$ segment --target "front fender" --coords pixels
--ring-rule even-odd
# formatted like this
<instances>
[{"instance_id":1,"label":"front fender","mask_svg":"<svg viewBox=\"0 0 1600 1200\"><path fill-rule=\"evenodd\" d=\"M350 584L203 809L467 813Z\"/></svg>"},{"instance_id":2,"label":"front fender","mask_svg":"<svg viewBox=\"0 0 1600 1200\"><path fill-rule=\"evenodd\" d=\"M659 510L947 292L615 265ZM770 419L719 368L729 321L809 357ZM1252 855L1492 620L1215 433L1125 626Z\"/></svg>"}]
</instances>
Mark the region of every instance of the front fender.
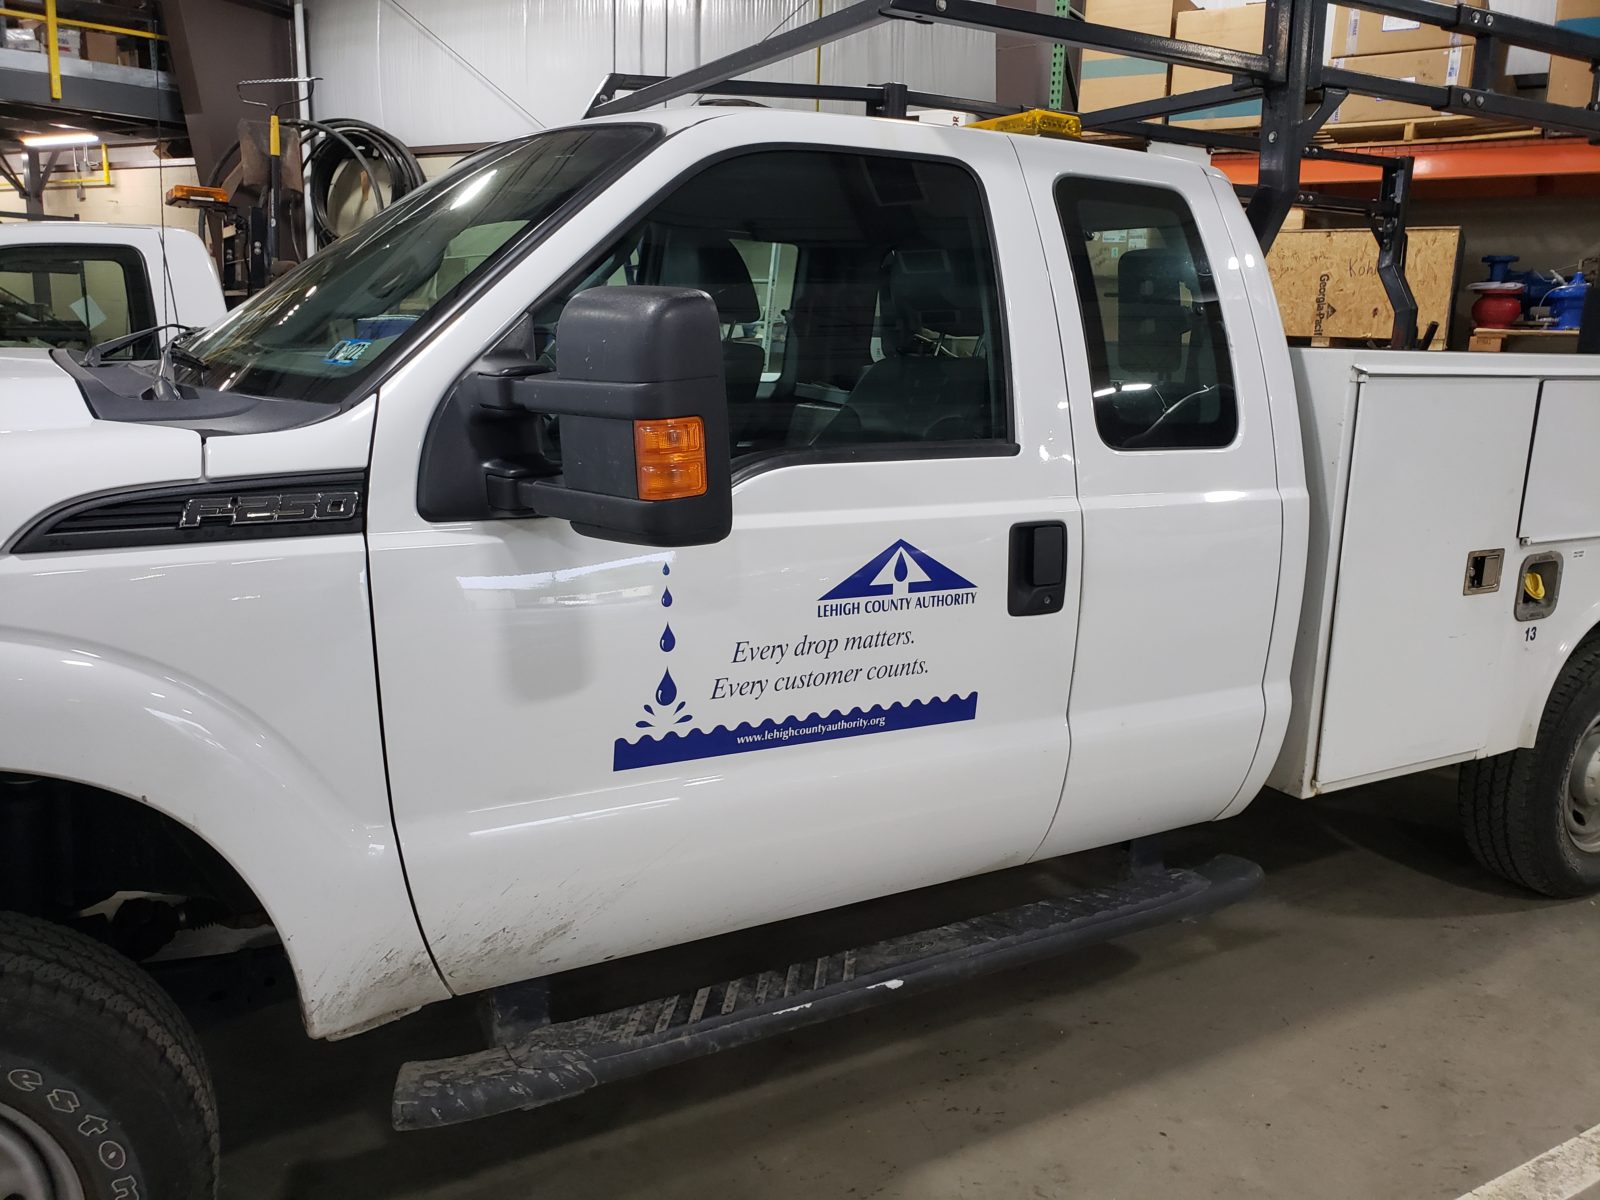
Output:
<instances>
[{"instance_id":1,"label":"front fender","mask_svg":"<svg viewBox=\"0 0 1600 1200\"><path fill-rule=\"evenodd\" d=\"M145 803L193 830L234 867L257 895L281 935L296 976L308 1032L319 1037L343 1035L448 996L427 954L412 913L378 772L375 795L355 797L341 792L263 718L170 668L111 648L0 630L0 768L88 784Z\"/></svg>"}]
</instances>

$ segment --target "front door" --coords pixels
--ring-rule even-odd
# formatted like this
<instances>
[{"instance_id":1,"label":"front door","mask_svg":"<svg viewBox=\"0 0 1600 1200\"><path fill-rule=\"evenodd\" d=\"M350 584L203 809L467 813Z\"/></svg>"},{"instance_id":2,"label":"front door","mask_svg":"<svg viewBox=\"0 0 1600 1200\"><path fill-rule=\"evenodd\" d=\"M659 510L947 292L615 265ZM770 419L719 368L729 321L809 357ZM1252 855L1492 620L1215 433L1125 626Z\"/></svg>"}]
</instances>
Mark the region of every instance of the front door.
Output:
<instances>
[{"instance_id":1,"label":"front door","mask_svg":"<svg viewBox=\"0 0 1600 1200\"><path fill-rule=\"evenodd\" d=\"M522 351L560 369L559 311L585 287L638 283L702 287L722 315L735 471L733 533L718 545L663 551L591 539L546 518L428 523L417 514L418 439L442 395L438 372L404 370L382 393L369 527L376 634L394 809L420 921L451 986L464 992L1025 861L1049 828L1067 763L1066 707L1076 624L1078 518L1055 339L1015 335L1051 302L1027 197L1007 139L960 130L918 133L941 154L882 154L869 143L899 138L892 126L816 117L794 123L804 139L849 129L852 143L737 152L715 118L669 140L481 300L482 328L507 327L519 306L529 314L509 334ZM1028 571L1035 539L1065 547L1065 576L1033 615L1012 615L1017 540ZM586 228L590 250L555 258ZM464 344L459 327L428 352ZM463 370L483 345L455 358Z\"/></svg>"}]
</instances>

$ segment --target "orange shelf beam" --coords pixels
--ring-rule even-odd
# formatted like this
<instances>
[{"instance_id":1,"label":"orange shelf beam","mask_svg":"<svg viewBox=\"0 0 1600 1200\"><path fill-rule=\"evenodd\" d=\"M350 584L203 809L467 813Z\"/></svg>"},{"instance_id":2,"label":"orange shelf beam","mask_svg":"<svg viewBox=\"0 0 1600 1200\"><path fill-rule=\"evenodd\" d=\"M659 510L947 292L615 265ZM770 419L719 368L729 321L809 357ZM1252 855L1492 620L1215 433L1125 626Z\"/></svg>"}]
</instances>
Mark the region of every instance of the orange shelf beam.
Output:
<instances>
[{"instance_id":1,"label":"orange shelf beam","mask_svg":"<svg viewBox=\"0 0 1600 1200\"><path fill-rule=\"evenodd\" d=\"M1600 147L1575 139L1528 139L1515 139L1337 147L1371 155L1411 155L1415 161L1415 178L1419 194L1482 195L1525 194L1536 191L1565 192L1582 177L1600 177ZM1341 162L1309 159L1302 163L1302 184L1314 188L1337 188L1344 185L1370 185L1378 179L1375 170ZM1254 155L1230 153L1213 155L1212 162L1236 184L1253 185L1258 181L1258 164Z\"/></svg>"}]
</instances>

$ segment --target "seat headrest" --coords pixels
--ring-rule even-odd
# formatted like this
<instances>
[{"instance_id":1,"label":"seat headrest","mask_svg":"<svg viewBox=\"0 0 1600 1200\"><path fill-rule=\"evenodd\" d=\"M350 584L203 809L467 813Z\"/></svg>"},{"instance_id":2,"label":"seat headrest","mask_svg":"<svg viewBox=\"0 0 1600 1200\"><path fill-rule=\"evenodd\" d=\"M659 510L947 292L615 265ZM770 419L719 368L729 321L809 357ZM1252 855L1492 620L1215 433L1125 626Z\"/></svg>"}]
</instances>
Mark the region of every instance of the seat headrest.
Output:
<instances>
[{"instance_id":1,"label":"seat headrest","mask_svg":"<svg viewBox=\"0 0 1600 1200\"><path fill-rule=\"evenodd\" d=\"M976 265L970 252L954 251L926 243L899 246L892 254L887 279L888 306L907 339L921 329L955 337L976 337L984 333L984 315Z\"/></svg>"},{"instance_id":2,"label":"seat headrest","mask_svg":"<svg viewBox=\"0 0 1600 1200\"><path fill-rule=\"evenodd\" d=\"M699 288L711 295L722 325L758 321L761 316L760 301L749 270L742 255L728 238L713 238L702 242L687 244L679 242L670 249L663 271L662 284Z\"/></svg>"}]
</instances>

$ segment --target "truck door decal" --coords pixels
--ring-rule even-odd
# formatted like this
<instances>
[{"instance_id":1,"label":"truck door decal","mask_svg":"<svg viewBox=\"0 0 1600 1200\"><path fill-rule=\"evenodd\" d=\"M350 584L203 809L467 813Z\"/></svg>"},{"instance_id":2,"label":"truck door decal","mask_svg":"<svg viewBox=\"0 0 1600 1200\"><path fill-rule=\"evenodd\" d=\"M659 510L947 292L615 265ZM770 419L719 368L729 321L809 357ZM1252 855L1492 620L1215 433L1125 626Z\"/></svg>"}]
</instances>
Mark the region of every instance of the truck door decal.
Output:
<instances>
[{"instance_id":1,"label":"truck door decal","mask_svg":"<svg viewBox=\"0 0 1600 1200\"><path fill-rule=\"evenodd\" d=\"M805 713L698 728L669 665L633 725L643 733L613 741L613 770L617 771L976 719L977 691L856 706L812 707ZM870 632L755 641L735 637L725 660L742 671L715 675L704 695L708 703L731 700L758 703L769 694L824 691L831 697L838 689L930 674L929 663L915 651L921 629L877 629ZM898 540L816 600L815 617L823 619L975 605L977 585L905 540ZM669 656L679 647L679 641L664 613L658 649ZM673 606L672 591L664 578L659 602L663 609ZM662 577L671 575L671 565L662 565Z\"/></svg>"}]
</instances>

